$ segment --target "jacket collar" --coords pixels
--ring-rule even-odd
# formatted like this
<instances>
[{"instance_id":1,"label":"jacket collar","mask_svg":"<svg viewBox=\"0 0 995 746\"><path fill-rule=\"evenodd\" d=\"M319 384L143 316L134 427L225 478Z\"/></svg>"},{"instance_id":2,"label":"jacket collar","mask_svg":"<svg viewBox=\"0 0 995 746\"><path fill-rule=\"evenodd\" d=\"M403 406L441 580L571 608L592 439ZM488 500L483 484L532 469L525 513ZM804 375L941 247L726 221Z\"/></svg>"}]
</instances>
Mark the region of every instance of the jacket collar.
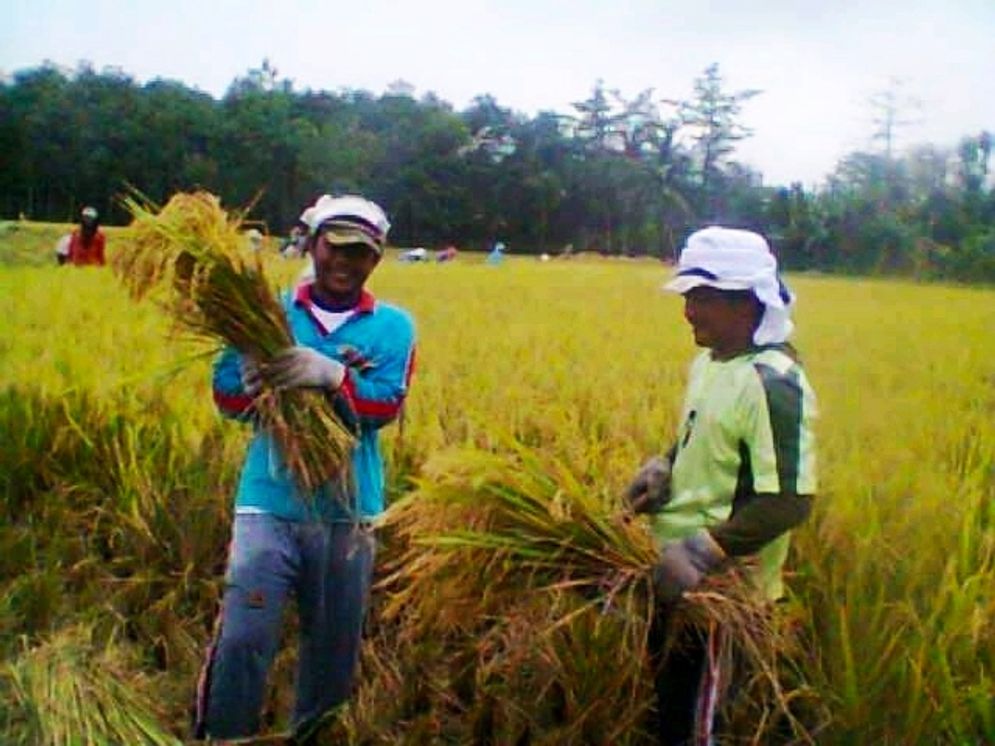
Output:
<instances>
[{"instance_id":1,"label":"jacket collar","mask_svg":"<svg viewBox=\"0 0 995 746\"><path fill-rule=\"evenodd\" d=\"M311 289L314 283L310 281L299 284L296 288L294 294L294 303L310 311L315 305L311 297ZM366 288L362 289L360 299L354 309L356 313L364 314L373 312L375 308L376 302L375 297Z\"/></svg>"}]
</instances>

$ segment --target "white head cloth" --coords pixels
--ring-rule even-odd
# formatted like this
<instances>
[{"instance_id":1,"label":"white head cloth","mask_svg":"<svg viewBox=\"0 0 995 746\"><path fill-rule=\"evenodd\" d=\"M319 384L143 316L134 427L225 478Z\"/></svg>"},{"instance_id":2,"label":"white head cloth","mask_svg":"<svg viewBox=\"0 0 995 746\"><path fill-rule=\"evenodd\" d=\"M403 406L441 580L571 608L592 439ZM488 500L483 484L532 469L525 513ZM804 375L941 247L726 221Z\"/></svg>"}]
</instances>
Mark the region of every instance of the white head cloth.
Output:
<instances>
[{"instance_id":1,"label":"white head cloth","mask_svg":"<svg viewBox=\"0 0 995 746\"><path fill-rule=\"evenodd\" d=\"M689 236L679 258L675 275L663 288L681 294L699 286L708 286L725 290L752 290L764 307L764 313L753 337L753 342L758 345L786 342L795 327L789 315L795 298L780 279L777 269L777 262L765 239L758 234L749 231L712 226L698 231Z\"/></svg>"}]
</instances>

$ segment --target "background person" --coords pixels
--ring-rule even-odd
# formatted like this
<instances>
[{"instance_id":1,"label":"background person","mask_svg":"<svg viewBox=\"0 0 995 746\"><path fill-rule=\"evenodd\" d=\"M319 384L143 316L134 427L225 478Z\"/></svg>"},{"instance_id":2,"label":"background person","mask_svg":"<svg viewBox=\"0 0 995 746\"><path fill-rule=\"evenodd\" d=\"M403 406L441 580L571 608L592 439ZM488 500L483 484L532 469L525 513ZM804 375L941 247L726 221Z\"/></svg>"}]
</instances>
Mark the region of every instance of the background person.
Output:
<instances>
[{"instance_id":1,"label":"background person","mask_svg":"<svg viewBox=\"0 0 995 746\"><path fill-rule=\"evenodd\" d=\"M264 239L262 234L257 228L250 228L244 232L244 233L249 249L253 251L260 251L264 245Z\"/></svg>"},{"instance_id":2,"label":"background person","mask_svg":"<svg viewBox=\"0 0 995 746\"><path fill-rule=\"evenodd\" d=\"M283 258L290 259L303 257L306 253L309 232L307 224L304 220L302 215L291 229L289 236L281 248L280 253Z\"/></svg>"},{"instance_id":3,"label":"background person","mask_svg":"<svg viewBox=\"0 0 995 746\"><path fill-rule=\"evenodd\" d=\"M653 637L659 652L668 635L671 616L683 593L696 587L707 574L722 568L734 558L754 558L752 577L760 599L775 600L782 595L781 567L788 551L789 531L808 516L816 489L814 438L815 397L793 349L787 342L793 327L789 314L794 299L778 277L776 261L762 236L748 231L711 227L691 234L679 259L677 274L665 288L684 295L685 316L702 351L691 366L678 437L668 455L647 461L626 491L635 509L659 513L653 529L663 548L653 576L659 611ZM721 629L703 638L689 634L679 640L657 670L657 688L661 744L713 744L721 674L718 650Z\"/></svg>"},{"instance_id":4,"label":"background person","mask_svg":"<svg viewBox=\"0 0 995 746\"><path fill-rule=\"evenodd\" d=\"M359 440L352 457L351 479L328 483L311 496L301 495L268 433L257 430L249 446L235 498L235 516L219 626L198 689L195 732L199 738L229 739L254 735L259 731L266 677L278 645L284 604L294 594L301 619L296 697L292 721L296 737L307 740L328 712L349 698L359 654L362 626L374 561L374 540L370 522L384 510L384 476L377 431L397 417L407 394L414 361L414 327L407 312L376 300L365 288L366 280L381 260L389 224L380 207L358 196L325 197L308 212L314 279L300 282L284 306L296 343L263 368L228 348L216 362L213 381L215 401L225 415L251 419L253 400L263 379L280 388L306 387L325 391L345 420L356 423Z\"/></svg>"},{"instance_id":5,"label":"background person","mask_svg":"<svg viewBox=\"0 0 995 746\"><path fill-rule=\"evenodd\" d=\"M504 253L506 249L504 242L496 242L486 257L485 262L490 265L497 265L501 264L504 258Z\"/></svg>"},{"instance_id":6,"label":"background person","mask_svg":"<svg viewBox=\"0 0 995 746\"><path fill-rule=\"evenodd\" d=\"M457 258L458 252L457 248L451 244L436 252L435 258L437 263L443 263L453 261Z\"/></svg>"},{"instance_id":7,"label":"background person","mask_svg":"<svg viewBox=\"0 0 995 746\"><path fill-rule=\"evenodd\" d=\"M79 227L72 233L68 248L68 263L76 266L93 265L103 266L105 262L105 236L99 227L97 210L91 206L86 206L81 210Z\"/></svg>"}]
</instances>

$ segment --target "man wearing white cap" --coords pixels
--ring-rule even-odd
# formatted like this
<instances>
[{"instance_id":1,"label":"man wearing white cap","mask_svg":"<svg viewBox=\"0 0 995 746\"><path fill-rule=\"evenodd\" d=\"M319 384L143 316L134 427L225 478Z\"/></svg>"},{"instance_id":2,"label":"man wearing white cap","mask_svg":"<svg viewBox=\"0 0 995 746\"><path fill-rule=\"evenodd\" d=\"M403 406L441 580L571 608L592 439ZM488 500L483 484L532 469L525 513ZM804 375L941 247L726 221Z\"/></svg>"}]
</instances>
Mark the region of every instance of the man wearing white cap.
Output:
<instances>
[{"instance_id":1,"label":"man wearing white cap","mask_svg":"<svg viewBox=\"0 0 995 746\"><path fill-rule=\"evenodd\" d=\"M679 258L676 274L664 288L684 296L685 316L702 351L692 364L677 440L666 456L653 458L642 467L625 493L636 510L657 513L654 529L661 546L661 556L653 577L660 610L656 635L665 641L670 613L685 591L694 589L707 574L727 566L735 558L745 558L761 599L775 600L782 595L781 568L788 549L789 531L808 516L816 489L813 423L815 397L788 338L794 328L789 314L794 298L778 276L776 260L762 236L748 231L713 226L691 234ZM694 636L680 640L658 669L657 686L661 744L711 744L720 682L729 680L719 672L720 629L704 640Z\"/></svg>"},{"instance_id":2,"label":"man wearing white cap","mask_svg":"<svg viewBox=\"0 0 995 746\"><path fill-rule=\"evenodd\" d=\"M278 647L284 606L289 596L296 597L300 620L297 688L293 719L295 743L311 742L323 719L350 696L360 649L361 633L373 567L374 545L371 522L384 510L384 472L377 431L397 417L407 395L414 362L414 326L407 312L375 299L364 285L382 258L389 222L379 206L359 196L324 197L304 214L314 273L285 298L285 314L296 343L263 367L227 348L216 361L213 378L214 399L224 415L249 420L262 382L277 388L308 388L322 391L330 397L341 419L353 427L357 439L348 480L334 480L309 495L302 495L268 434L257 429L248 449L235 498L235 518L219 626L198 687L195 736L216 739L246 738L259 732L267 672Z\"/></svg>"},{"instance_id":3,"label":"man wearing white cap","mask_svg":"<svg viewBox=\"0 0 995 746\"><path fill-rule=\"evenodd\" d=\"M91 206L86 206L81 210L79 228L73 231L67 249L66 262L75 266L96 265L101 266L105 264L105 236L99 227L97 210Z\"/></svg>"}]
</instances>

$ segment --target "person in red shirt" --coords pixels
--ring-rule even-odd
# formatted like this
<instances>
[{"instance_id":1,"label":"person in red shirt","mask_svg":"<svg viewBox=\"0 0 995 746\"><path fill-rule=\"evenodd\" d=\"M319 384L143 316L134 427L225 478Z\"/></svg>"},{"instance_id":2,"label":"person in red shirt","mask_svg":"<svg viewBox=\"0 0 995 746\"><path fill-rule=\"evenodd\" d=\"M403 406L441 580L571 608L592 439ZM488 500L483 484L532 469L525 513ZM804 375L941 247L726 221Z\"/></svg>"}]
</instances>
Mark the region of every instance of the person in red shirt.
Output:
<instances>
[{"instance_id":1,"label":"person in red shirt","mask_svg":"<svg viewBox=\"0 0 995 746\"><path fill-rule=\"evenodd\" d=\"M68 263L76 266L105 264L105 237L98 224L98 213L95 208L88 206L83 208L81 212L80 227L74 230L69 244Z\"/></svg>"}]
</instances>

